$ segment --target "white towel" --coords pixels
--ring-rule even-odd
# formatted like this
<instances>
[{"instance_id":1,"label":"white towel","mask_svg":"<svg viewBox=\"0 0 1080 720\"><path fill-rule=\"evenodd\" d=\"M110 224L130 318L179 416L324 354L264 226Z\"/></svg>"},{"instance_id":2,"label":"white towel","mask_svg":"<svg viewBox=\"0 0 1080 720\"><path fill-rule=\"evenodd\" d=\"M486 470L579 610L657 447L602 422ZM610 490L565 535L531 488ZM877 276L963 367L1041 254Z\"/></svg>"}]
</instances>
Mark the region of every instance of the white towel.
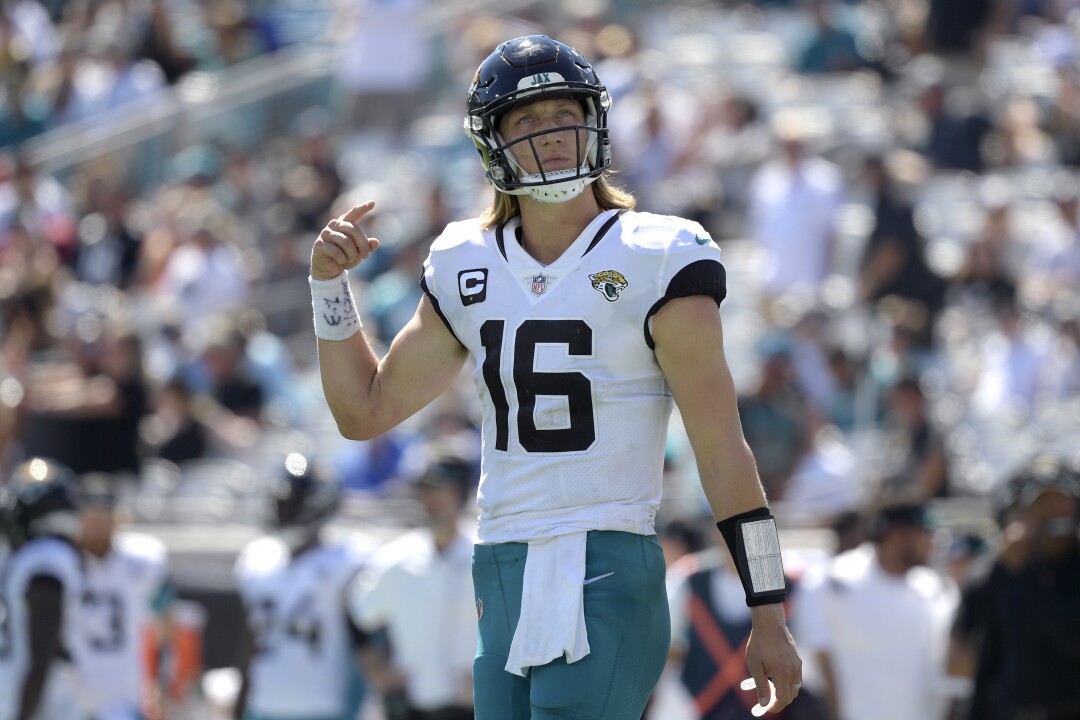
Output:
<instances>
[{"instance_id":1,"label":"white towel","mask_svg":"<svg viewBox=\"0 0 1080 720\"><path fill-rule=\"evenodd\" d=\"M551 538L529 542L523 579L521 611L505 668L508 672L524 677L531 666L541 666L563 655L570 664L586 656L590 651L585 623L583 601L587 532L578 532Z\"/></svg>"}]
</instances>

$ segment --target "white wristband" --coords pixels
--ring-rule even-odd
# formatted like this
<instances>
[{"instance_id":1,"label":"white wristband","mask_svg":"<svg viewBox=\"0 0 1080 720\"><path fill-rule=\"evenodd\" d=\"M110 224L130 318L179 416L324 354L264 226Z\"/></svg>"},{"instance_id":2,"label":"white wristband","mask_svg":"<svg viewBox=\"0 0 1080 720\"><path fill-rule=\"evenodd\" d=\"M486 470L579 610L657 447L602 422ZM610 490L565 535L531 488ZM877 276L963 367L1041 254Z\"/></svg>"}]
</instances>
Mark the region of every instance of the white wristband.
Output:
<instances>
[{"instance_id":1,"label":"white wristband","mask_svg":"<svg viewBox=\"0 0 1080 720\"><path fill-rule=\"evenodd\" d=\"M340 341L347 339L360 330L362 326L353 298L347 272L342 272L338 277L327 280L320 280L309 276L309 284L311 289L314 319L314 328L316 337L323 340Z\"/></svg>"}]
</instances>

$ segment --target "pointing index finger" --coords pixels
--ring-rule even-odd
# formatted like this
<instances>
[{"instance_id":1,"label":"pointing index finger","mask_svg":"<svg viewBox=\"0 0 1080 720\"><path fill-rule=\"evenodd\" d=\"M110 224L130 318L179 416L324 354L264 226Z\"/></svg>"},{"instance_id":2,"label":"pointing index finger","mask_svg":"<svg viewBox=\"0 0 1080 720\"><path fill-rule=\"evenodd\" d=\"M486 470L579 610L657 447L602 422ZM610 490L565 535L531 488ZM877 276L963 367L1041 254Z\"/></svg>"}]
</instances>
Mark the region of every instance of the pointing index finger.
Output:
<instances>
[{"instance_id":1,"label":"pointing index finger","mask_svg":"<svg viewBox=\"0 0 1080 720\"><path fill-rule=\"evenodd\" d=\"M363 203L352 206L349 210L340 217L340 220L351 223L357 223L376 206L374 201L369 200Z\"/></svg>"}]
</instances>

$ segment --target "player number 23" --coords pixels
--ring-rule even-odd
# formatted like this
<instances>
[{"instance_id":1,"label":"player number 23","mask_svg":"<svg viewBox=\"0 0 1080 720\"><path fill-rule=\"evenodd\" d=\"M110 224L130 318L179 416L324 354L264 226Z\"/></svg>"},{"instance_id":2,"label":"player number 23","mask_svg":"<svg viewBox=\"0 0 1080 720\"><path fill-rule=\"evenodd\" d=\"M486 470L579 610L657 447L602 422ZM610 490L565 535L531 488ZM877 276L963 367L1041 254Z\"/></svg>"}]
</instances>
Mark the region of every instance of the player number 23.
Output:
<instances>
[{"instance_id":1,"label":"player number 23","mask_svg":"<svg viewBox=\"0 0 1080 720\"><path fill-rule=\"evenodd\" d=\"M578 452L590 449L596 438L591 380L584 374L576 371L554 372L537 371L535 367L536 345L564 345L569 356L593 356L593 329L582 319L531 319L523 322L514 330L512 375L516 391L516 414L518 441L525 451L532 453ZM502 378L503 345L506 339L506 320L492 319L486 321L480 328L481 343L485 349L482 373L495 409L496 431L496 450L507 451L509 446L509 423L511 407ZM537 396L565 397L569 411L569 428L537 428L534 414Z\"/></svg>"}]
</instances>

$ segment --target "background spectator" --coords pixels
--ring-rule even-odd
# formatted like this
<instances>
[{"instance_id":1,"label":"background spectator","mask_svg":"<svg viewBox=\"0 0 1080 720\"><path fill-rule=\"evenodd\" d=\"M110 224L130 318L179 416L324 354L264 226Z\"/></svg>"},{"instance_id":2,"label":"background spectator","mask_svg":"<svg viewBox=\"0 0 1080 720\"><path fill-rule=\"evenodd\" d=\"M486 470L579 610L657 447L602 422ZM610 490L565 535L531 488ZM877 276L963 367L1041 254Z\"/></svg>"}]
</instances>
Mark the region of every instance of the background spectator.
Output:
<instances>
[{"instance_id":1,"label":"background spectator","mask_svg":"<svg viewBox=\"0 0 1080 720\"><path fill-rule=\"evenodd\" d=\"M472 494L473 464L451 449L431 447L426 467L414 482L428 525L404 536L380 549L371 571L358 579L351 590L350 607L353 619L369 632L386 630L389 648L384 653L375 648L366 654L365 671L381 693L390 719L412 717L411 713L454 720L472 718L472 661L476 651L476 626L472 618L483 609L474 598L469 575L474 532L463 522L462 513Z\"/></svg>"},{"instance_id":2,"label":"background spectator","mask_svg":"<svg viewBox=\"0 0 1080 720\"><path fill-rule=\"evenodd\" d=\"M953 644L950 650L950 672L965 683L954 683L958 717L1007 717L1027 714L1066 718L1080 707L1080 692L1069 680L1080 667L1080 656L1076 652L1080 636L1076 618L1080 603L1080 542L1077 535L1080 482L1073 467L1063 466L1057 458L1043 456L1038 458L1013 479L1000 515L1004 536L990 571L973 580L967 588L953 630ZM1047 686L1040 692L1033 692L1029 686L1037 678Z\"/></svg>"},{"instance_id":3,"label":"background spectator","mask_svg":"<svg viewBox=\"0 0 1080 720\"><path fill-rule=\"evenodd\" d=\"M847 551L811 571L805 580L796 615L800 648L815 661L821 672L823 696L827 699L831 716L844 720L872 715L884 718L943 718L946 702L940 691L944 676L948 627L957 602L957 590L946 577L925 566L931 560L932 534L924 505L891 505L878 511L869 525L872 543Z\"/></svg>"}]
</instances>

